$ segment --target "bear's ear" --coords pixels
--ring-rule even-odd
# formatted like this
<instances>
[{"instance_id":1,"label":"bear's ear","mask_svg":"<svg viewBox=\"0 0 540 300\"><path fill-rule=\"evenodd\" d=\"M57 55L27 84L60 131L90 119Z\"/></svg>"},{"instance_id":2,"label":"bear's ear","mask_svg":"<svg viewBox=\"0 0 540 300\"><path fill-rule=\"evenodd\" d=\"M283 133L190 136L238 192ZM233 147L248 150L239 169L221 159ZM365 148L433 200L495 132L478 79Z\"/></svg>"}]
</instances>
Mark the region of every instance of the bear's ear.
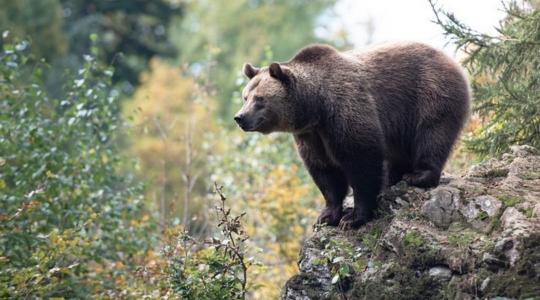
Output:
<instances>
[{"instance_id":1,"label":"bear's ear","mask_svg":"<svg viewBox=\"0 0 540 300\"><path fill-rule=\"evenodd\" d=\"M247 63L243 65L243 73L250 79L257 75L260 69L252 66L251 64Z\"/></svg>"},{"instance_id":2,"label":"bear's ear","mask_svg":"<svg viewBox=\"0 0 540 300\"><path fill-rule=\"evenodd\" d=\"M286 82L289 80L289 76L288 71L285 67L283 67L278 63L271 63L269 67L269 72L271 76L281 81Z\"/></svg>"}]
</instances>

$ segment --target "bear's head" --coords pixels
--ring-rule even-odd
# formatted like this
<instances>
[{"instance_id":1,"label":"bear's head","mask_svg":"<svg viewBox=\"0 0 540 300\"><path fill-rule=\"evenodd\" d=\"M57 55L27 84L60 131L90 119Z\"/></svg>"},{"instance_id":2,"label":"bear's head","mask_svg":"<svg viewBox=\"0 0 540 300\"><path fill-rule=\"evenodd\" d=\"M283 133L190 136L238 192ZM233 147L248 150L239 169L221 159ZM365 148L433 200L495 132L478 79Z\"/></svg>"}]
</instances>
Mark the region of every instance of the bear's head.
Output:
<instances>
[{"instance_id":1,"label":"bear's head","mask_svg":"<svg viewBox=\"0 0 540 300\"><path fill-rule=\"evenodd\" d=\"M291 69L284 65L277 63L272 63L269 67L261 68L256 68L249 64L245 64L243 68L243 73L250 79L242 93L242 97L244 101L243 105L239 112L235 115L234 119L244 131L251 131L260 132L265 134L278 131L292 131L293 114L295 110L293 97L290 92L290 85L293 79L293 75Z\"/></svg>"}]
</instances>

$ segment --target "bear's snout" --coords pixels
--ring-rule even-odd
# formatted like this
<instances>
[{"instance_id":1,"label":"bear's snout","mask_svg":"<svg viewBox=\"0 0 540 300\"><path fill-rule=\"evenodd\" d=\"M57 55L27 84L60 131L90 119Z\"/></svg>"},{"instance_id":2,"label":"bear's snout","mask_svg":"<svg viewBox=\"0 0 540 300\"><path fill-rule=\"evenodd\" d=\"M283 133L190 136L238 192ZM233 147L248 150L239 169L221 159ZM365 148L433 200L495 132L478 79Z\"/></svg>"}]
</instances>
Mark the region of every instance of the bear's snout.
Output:
<instances>
[{"instance_id":1,"label":"bear's snout","mask_svg":"<svg viewBox=\"0 0 540 300\"><path fill-rule=\"evenodd\" d=\"M246 130L246 119L245 114L239 113L240 114L235 115L234 119L239 126L240 126L242 130Z\"/></svg>"}]
</instances>

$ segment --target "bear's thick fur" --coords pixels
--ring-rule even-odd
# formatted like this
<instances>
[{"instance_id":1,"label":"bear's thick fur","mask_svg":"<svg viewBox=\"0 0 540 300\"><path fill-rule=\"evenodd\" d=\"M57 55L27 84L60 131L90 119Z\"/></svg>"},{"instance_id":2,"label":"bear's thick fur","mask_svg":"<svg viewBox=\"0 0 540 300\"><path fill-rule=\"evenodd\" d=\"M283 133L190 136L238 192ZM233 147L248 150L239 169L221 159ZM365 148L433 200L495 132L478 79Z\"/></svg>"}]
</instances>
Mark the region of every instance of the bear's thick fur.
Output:
<instances>
[{"instance_id":1,"label":"bear's thick fur","mask_svg":"<svg viewBox=\"0 0 540 300\"><path fill-rule=\"evenodd\" d=\"M317 222L338 225L344 229L357 227L368 221L376 205L376 199L385 181L391 185L403 179L413 186L432 187L438 185L441 173L452 147L468 117L470 98L469 85L463 72L453 60L440 51L421 43L400 43L380 46L363 51L340 52L327 45L313 45L303 48L290 61L283 63L274 63L267 67L259 69L248 64L244 65L244 73L250 80L243 92L244 104L235 119L243 130L267 133L278 131L289 132L293 134L299 152L310 174L326 200L326 205ZM354 209L344 215L341 205L350 186L354 191Z\"/></svg>"}]
</instances>

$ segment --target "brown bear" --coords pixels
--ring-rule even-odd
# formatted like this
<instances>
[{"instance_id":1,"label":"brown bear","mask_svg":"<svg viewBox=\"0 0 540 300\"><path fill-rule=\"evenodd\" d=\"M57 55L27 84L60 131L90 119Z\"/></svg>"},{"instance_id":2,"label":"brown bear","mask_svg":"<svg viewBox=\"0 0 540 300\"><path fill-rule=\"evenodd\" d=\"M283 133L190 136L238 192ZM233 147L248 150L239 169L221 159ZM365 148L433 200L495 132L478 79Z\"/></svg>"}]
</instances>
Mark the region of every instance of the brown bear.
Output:
<instances>
[{"instance_id":1,"label":"brown bear","mask_svg":"<svg viewBox=\"0 0 540 300\"><path fill-rule=\"evenodd\" d=\"M244 104L234 119L243 130L260 132L265 134L278 131L292 133L299 153L313 179L325 198L326 205L317 222L348 229L357 227L367 222L373 215L377 197L385 181L390 185L404 179L408 184L424 188L437 186L446 160L469 114L470 98L469 84L460 67L442 52L424 44L411 42L382 45L363 51L352 51L340 52L328 45L313 45L303 48L289 61L282 63L273 63L268 67L256 68L249 64L244 65L243 72L250 80L242 93ZM342 203L350 187L354 190L354 208L344 215Z\"/></svg>"}]
</instances>

